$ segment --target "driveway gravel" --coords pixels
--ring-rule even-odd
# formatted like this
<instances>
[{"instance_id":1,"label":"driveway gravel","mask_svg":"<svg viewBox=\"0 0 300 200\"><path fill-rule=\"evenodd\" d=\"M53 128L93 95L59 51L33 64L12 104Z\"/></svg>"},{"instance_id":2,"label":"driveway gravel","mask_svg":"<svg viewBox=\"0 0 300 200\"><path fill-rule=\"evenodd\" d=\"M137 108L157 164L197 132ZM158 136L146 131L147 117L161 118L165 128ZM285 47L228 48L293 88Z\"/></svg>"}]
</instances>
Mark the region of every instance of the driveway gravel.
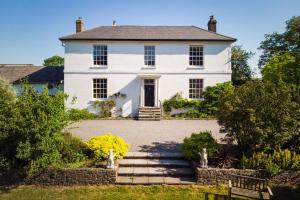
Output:
<instances>
[{"instance_id":1,"label":"driveway gravel","mask_svg":"<svg viewBox=\"0 0 300 200\"><path fill-rule=\"evenodd\" d=\"M111 133L120 136L125 139L125 141L131 145L130 151L139 151L143 152L156 151L178 151L184 138L191 135L191 133L201 131L210 130L214 138L218 140L226 135L220 132L220 127L216 120L173 120L151 121L122 120L85 120L73 124L68 127L68 131L74 135L80 137L84 140L87 140L96 135L99 135L107 133Z\"/></svg>"}]
</instances>

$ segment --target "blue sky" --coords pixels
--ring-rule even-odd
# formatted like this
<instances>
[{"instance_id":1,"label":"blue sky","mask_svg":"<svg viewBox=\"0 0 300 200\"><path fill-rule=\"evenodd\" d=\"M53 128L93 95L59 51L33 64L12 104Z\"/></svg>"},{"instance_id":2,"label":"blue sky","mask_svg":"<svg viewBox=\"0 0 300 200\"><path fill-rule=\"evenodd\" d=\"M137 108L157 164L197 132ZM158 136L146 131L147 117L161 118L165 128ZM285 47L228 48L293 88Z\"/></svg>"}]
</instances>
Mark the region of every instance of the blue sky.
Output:
<instances>
[{"instance_id":1,"label":"blue sky","mask_svg":"<svg viewBox=\"0 0 300 200\"><path fill-rule=\"evenodd\" d=\"M116 20L118 25L194 25L207 28L207 22L210 15L215 15L218 21L218 32L238 39L237 44L242 45L245 49L256 52L256 56L250 61L251 67L256 68L259 55L257 48L259 44L264 38L264 34L276 31L283 32L285 28L285 21L296 15L300 15L300 0L249 0L247 1L237 0L146 0L56 0L1 0L0 5L0 63L32 63L38 65L42 65L43 59L55 54L62 55L64 50L58 38L75 32L75 20L80 16L84 19L86 29L104 25L111 25L113 20Z\"/></svg>"}]
</instances>

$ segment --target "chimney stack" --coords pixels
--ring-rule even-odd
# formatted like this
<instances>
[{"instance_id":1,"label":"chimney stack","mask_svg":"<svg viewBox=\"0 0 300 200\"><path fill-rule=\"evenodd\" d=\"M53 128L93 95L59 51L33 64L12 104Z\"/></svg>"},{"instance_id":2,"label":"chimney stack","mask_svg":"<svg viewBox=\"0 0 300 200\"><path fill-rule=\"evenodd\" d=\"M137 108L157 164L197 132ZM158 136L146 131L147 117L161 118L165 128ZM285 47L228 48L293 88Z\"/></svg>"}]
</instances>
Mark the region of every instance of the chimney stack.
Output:
<instances>
[{"instance_id":1,"label":"chimney stack","mask_svg":"<svg viewBox=\"0 0 300 200\"><path fill-rule=\"evenodd\" d=\"M116 20L113 20L113 22L112 26L117 26Z\"/></svg>"},{"instance_id":2,"label":"chimney stack","mask_svg":"<svg viewBox=\"0 0 300 200\"><path fill-rule=\"evenodd\" d=\"M208 30L216 33L217 32L217 28L216 23L217 25L217 21L214 17L214 15L211 15L209 20L208 23Z\"/></svg>"},{"instance_id":3,"label":"chimney stack","mask_svg":"<svg viewBox=\"0 0 300 200\"><path fill-rule=\"evenodd\" d=\"M84 28L84 24L82 19L80 16L76 21L76 33L82 32Z\"/></svg>"}]
</instances>

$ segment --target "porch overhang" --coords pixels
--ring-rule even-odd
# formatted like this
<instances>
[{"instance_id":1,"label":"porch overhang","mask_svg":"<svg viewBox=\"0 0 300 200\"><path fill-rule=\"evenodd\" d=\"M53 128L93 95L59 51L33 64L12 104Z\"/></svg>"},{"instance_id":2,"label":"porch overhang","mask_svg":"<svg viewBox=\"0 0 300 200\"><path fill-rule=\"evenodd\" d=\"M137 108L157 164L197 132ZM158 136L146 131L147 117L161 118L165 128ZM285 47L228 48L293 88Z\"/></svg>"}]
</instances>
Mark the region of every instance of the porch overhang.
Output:
<instances>
[{"instance_id":1,"label":"porch overhang","mask_svg":"<svg viewBox=\"0 0 300 200\"><path fill-rule=\"evenodd\" d=\"M142 79L159 79L161 76L162 75L156 74L139 74L136 76Z\"/></svg>"}]
</instances>

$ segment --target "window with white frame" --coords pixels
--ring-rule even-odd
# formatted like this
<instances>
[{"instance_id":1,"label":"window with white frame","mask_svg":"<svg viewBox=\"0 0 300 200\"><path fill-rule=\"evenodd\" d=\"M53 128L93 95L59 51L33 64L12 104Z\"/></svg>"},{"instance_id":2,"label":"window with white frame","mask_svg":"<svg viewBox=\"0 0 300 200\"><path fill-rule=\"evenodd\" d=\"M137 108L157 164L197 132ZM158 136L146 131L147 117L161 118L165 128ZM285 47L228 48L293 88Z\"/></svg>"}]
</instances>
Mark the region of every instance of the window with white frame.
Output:
<instances>
[{"instance_id":1,"label":"window with white frame","mask_svg":"<svg viewBox=\"0 0 300 200\"><path fill-rule=\"evenodd\" d=\"M203 84L203 79L189 79L189 98L194 99L198 99L202 98Z\"/></svg>"},{"instance_id":2,"label":"window with white frame","mask_svg":"<svg viewBox=\"0 0 300 200\"><path fill-rule=\"evenodd\" d=\"M155 66L155 46L151 46L147 45L148 46L144 46L144 64L147 66Z\"/></svg>"},{"instance_id":3,"label":"window with white frame","mask_svg":"<svg viewBox=\"0 0 300 200\"><path fill-rule=\"evenodd\" d=\"M189 65L192 66L203 66L203 46L199 46L191 45L189 51Z\"/></svg>"},{"instance_id":4,"label":"window with white frame","mask_svg":"<svg viewBox=\"0 0 300 200\"><path fill-rule=\"evenodd\" d=\"M94 45L93 48L93 61L94 65L107 65L107 45Z\"/></svg>"},{"instance_id":5,"label":"window with white frame","mask_svg":"<svg viewBox=\"0 0 300 200\"><path fill-rule=\"evenodd\" d=\"M93 79L93 98L97 99L102 98L107 98L107 79L103 78L95 78L97 79Z\"/></svg>"}]
</instances>

